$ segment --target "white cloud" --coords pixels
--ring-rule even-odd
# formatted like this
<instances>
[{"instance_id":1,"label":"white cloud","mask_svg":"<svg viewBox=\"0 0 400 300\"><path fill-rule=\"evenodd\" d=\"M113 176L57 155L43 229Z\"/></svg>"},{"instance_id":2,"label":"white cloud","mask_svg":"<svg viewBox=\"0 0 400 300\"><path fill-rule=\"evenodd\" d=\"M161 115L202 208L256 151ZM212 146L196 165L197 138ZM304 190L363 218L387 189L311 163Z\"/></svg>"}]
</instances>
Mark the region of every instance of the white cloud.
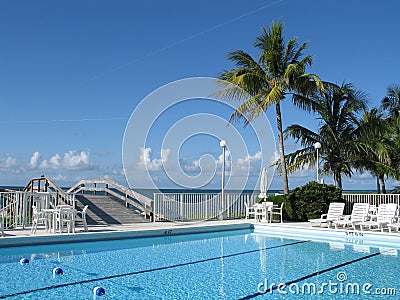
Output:
<instances>
[{"instance_id":1,"label":"white cloud","mask_svg":"<svg viewBox=\"0 0 400 300\"><path fill-rule=\"evenodd\" d=\"M140 151L140 159L138 164L140 168L142 168L146 169L150 171L159 171L163 169L163 165L167 163L169 159L170 151L170 149L162 149L161 152L161 158L155 158L151 159L152 148L141 148Z\"/></svg>"},{"instance_id":2,"label":"white cloud","mask_svg":"<svg viewBox=\"0 0 400 300\"><path fill-rule=\"evenodd\" d=\"M117 168L113 168L111 172L113 175L125 175L124 169L119 167Z\"/></svg>"},{"instance_id":3,"label":"white cloud","mask_svg":"<svg viewBox=\"0 0 400 300\"><path fill-rule=\"evenodd\" d=\"M273 165L279 160L280 156L278 151L274 151L273 156L272 156L270 161L270 165Z\"/></svg>"},{"instance_id":4,"label":"white cloud","mask_svg":"<svg viewBox=\"0 0 400 300\"><path fill-rule=\"evenodd\" d=\"M71 151L66 152L63 157L57 153L48 160L43 160L40 165L40 169L60 169L62 168L68 170L80 170L89 169L93 167L90 161L90 155L88 152L82 151L79 153L73 150L69 150Z\"/></svg>"},{"instance_id":5,"label":"white cloud","mask_svg":"<svg viewBox=\"0 0 400 300\"><path fill-rule=\"evenodd\" d=\"M85 168L90 165L90 162L89 153L82 151L78 154L77 155L75 151L70 151L66 153L65 154L63 160L63 165L66 169L70 169L74 170L78 169Z\"/></svg>"},{"instance_id":6,"label":"white cloud","mask_svg":"<svg viewBox=\"0 0 400 300\"><path fill-rule=\"evenodd\" d=\"M260 150L253 155L248 155L244 158L239 158L237 159L237 163L240 168L244 167L254 162L259 161L262 159L262 153Z\"/></svg>"},{"instance_id":7,"label":"white cloud","mask_svg":"<svg viewBox=\"0 0 400 300\"><path fill-rule=\"evenodd\" d=\"M195 160L189 163L185 163L183 166L184 171L191 173L194 172L200 172L200 162L199 160Z\"/></svg>"},{"instance_id":8,"label":"white cloud","mask_svg":"<svg viewBox=\"0 0 400 300\"><path fill-rule=\"evenodd\" d=\"M54 176L51 178L55 181L64 181L68 178L67 177L60 174L56 175L58 176Z\"/></svg>"},{"instance_id":9,"label":"white cloud","mask_svg":"<svg viewBox=\"0 0 400 300\"><path fill-rule=\"evenodd\" d=\"M30 168L34 169L35 168L38 166L38 162L41 155L37 150L36 153L35 151L31 157L29 164L28 164Z\"/></svg>"},{"instance_id":10,"label":"white cloud","mask_svg":"<svg viewBox=\"0 0 400 300\"><path fill-rule=\"evenodd\" d=\"M10 156L8 156L4 158L0 158L0 170L2 171L18 173L20 169L18 166L17 160L16 158L9 155Z\"/></svg>"},{"instance_id":11,"label":"white cloud","mask_svg":"<svg viewBox=\"0 0 400 300\"><path fill-rule=\"evenodd\" d=\"M18 174L20 173L22 169L19 165L17 161L17 159L10 155L8 155L8 156L4 158L0 158L0 171L2 172Z\"/></svg>"},{"instance_id":12,"label":"white cloud","mask_svg":"<svg viewBox=\"0 0 400 300\"><path fill-rule=\"evenodd\" d=\"M225 153L225 162L226 166L229 166L230 164L230 156L231 154L229 150L226 150ZM222 165L224 157L223 158L223 154L220 154L218 158L217 163L218 165Z\"/></svg>"},{"instance_id":13,"label":"white cloud","mask_svg":"<svg viewBox=\"0 0 400 300\"><path fill-rule=\"evenodd\" d=\"M10 156L9 156L4 159L4 164L5 168L12 168L16 166L17 166L17 161L14 157Z\"/></svg>"}]
</instances>

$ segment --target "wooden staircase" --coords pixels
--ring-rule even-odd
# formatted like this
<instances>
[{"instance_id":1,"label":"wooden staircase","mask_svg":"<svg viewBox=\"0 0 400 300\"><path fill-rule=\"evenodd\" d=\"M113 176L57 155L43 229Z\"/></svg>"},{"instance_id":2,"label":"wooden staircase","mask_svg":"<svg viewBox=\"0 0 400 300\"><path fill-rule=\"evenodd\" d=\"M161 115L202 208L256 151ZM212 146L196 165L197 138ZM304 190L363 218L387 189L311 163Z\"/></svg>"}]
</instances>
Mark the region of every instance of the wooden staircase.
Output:
<instances>
[{"instance_id":1,"label":"wooden staircase","mask_svg":"<svg viewBox=\"0 0 400 300\"><path fill-rule=\"evenodd\" d=\"M115 197L102 195L84 194L78 194L75 196L76 204L76 208L81 211L85 205L89 205L87 212L87 221L88 225L126 224L139 223L146 223L151 222L149 218L145 218L144 214L138 212L130 207L126 207L122 201L118 201Z\"/></svg>"}]
</instances>

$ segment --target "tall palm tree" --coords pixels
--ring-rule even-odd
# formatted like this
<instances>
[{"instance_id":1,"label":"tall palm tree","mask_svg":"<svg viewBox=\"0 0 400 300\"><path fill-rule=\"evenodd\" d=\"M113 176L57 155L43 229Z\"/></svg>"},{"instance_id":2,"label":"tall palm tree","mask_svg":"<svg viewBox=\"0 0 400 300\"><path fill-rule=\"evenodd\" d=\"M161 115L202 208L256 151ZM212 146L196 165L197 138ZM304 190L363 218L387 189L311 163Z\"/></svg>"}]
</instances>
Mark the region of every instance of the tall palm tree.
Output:
<instances>
[{"instance_id":1,"label":"tall palm tree","mask_svg":"<svg viewBox=\"0 0 400 300\"><path fill-rule=\"evenodd\" d=\"M282 125L281 102L289 94L298 94L298 97L292 97L296 105L308 109L306 98L302 97L311 89L315 90L316 85L322 89L323 87L318 77L313 74L305 74L306 67L312 65L312 58L309 54L303 58L303 52L309 43L304 43L299 46L296 38L292 38L286 44L282 36L283 27L282 22L272 24L267 31L263 26L261 35L257 37L254 46L261 51L256 61L252 56L241 49L228 54L228 59L236 64L236 68L222 72L219 77L221 86L228 86L218 94L230 100L244 100L232 115L230 121L244 118L244 126L246 126L273 104L276 110L277 129L280 155L281 176L283 176L284 190L285 195L289 192L289 188L285 160ZM225 82L233 83L236 87L230 87ZM244 90L250 97L245 97Z\"/></svg>"},{"instance_id":2,"label":"tall palm tree","mask_svg":"<svg viewBox=\"0 0 400 300\"><path fill-rule=\"evenodd\" d=\"M285 157L288 165L288 171L293 172L304 167L312 167L316 162L314 145L317 141L321 143L320 156L323 162L323 172L329 174L333 174L335 182L338 187L342 188L342 175L352 176L353 155L357 146L354 142L356 135L357 114L365 109L366 96L363 92L356 89L350 84L343 84L340 86L330 83L324 83L325 90L310 97L311 105L317 114L320 121L319 127L317 131L313 131L297 124L289 126L284 133L286 138L291 137L300 142L302 148L290 154Z\"/></svg>"}]
</instances>

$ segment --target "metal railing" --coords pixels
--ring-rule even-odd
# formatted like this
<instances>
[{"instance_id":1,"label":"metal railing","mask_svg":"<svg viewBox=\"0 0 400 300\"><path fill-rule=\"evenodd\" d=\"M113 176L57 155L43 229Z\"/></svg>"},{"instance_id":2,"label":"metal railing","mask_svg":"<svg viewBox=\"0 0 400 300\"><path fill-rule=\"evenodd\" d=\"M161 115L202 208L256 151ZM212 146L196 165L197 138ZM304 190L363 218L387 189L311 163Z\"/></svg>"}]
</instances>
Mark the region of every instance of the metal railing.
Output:
<instances>
[{"instance_id":1,"label":"metal railing","mask_svg":"<svg viewBox=\"0 0 400 300\"><path fill-rule=\"evenodd\" d=\"M346 205L345 206L345 214L351 214L351 212L352 204L357 203L369 203L370 205L374 205L377 207L381 204L390 203L394 203L398 205L399 207L400 203L400 194L366 194L368 193L363 194L359 194L343 193L342 197L345 201Z\"/></svg>"},{"instance_id":2,"label":"metal railing","mask_svg":"<svg viewBox=\"0 0 400 300\"><path fill-rule=\"evenodd\" d=\"M25 227L27 219L27 214L25 201L26 199L24 192L1 192L0 194L1 210L1 214L4 228L14 228L20 226Z\"/></svg>"},{"instance_id":3,"label":"metal railing","mask_svg":"<svg viewBox=\"0 0 400 300\"><path fill-rule=\"evenodd\" d=\"M14 191L10 190L0 193L0 212L2 219L4 228L16 228L20 227L24 228L28 225L32 223L32 206L38 207L38 209L49 208L54 208L59 205L67 204L75 207L75 195L67 193L60 188L51 180L44 176L43 177L31 179L24 189L21 191Z\"/></svg>"},{"instance_id":4,"label":"metal railing","mask_svg":"<svg viewBox=\"0 0 400 300\"><path fill-rule=\"evenodd\" d=\"M223 205L222 202L221 193L154 193L154 212L157 217L156 221L166 220L173 221L183 221L202 220L219 219L223 216L224 219L230 219L245 217L245 201L250 205L254 205L257 196L253 194L224 193ZM224 211L221 210L223 206Z\"/></svg>"}]
</instances>

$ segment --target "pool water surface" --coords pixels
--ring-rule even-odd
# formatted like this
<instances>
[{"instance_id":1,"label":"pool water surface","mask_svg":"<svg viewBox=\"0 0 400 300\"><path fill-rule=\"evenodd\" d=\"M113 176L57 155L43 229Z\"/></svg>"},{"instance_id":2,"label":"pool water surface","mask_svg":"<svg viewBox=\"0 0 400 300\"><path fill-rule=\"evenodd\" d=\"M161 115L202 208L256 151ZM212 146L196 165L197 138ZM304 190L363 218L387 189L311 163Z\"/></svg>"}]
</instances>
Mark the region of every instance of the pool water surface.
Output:
<instances>
[{"instance_id":1,"label":"pool water surface","mask_svg":"<svg viewBox=\"0 0 400 300\"><path fill-rule=\"evenodd\" d=\"M243 230L181 235L170 235L159 237L122 240L8 248L0 249L0 273L3 279L0 284L0 299L204 299L282 299L362 299L397 299L400 292L400 283L396 278L400 259L396 248L369 247L362 244L353 244L317 242L273 237L263 233L256 233L250 230ZM97 286L104 288L105 296L95 296L92 289ZM53 275L53 268L61 268L65 276ZM29 258L29 264L20 264L20 258Z\"/></svg>"}]
</instances>

